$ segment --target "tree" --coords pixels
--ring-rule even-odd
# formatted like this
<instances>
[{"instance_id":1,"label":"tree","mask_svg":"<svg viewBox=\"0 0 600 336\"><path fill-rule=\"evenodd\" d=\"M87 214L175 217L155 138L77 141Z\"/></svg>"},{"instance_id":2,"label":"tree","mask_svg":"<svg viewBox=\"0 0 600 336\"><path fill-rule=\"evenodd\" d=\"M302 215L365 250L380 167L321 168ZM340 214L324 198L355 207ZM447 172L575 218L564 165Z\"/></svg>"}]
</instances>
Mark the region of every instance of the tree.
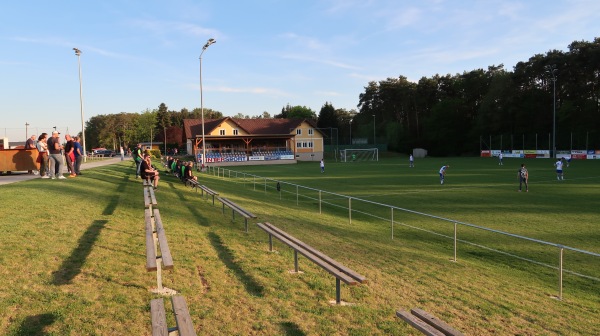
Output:
<instances>
[{"instance_id":1,"label":"tree","mask_svg":"<svg viewBox=\"0 0 600 336\"><path fill-rule=\"evenodd\" d=\"M320 128L339 128L338 119L338 115L337 117L336 111L332 104L327 101L322 107L319 114L317 125Z\"/></svg>"},{"instance_id":2,"label":"tree","mask_svg":"<svg viewBox=\"0 0 600 336\"><path fill-rule=\"evenodd\" d=\"M288 103L282 110L281 114L275 115L275 118L288 118L293 119L291 118L307 119L316 120L317 118L316 113L308 107L304 106L290 106Z\"/></svg>"}]
</instances>

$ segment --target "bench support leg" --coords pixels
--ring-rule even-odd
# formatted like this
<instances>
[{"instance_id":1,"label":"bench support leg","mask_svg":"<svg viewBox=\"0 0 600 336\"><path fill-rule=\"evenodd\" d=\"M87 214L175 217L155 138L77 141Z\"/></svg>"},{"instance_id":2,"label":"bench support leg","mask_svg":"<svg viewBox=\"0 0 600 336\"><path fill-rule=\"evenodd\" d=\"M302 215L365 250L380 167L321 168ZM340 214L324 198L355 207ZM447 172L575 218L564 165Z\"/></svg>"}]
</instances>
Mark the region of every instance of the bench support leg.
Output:
<instances>
[{"instance_id":1,"label":"bench support leg","mask_svg":"<svg viewBox=\"0 0 600 336\"><path fill-rule=\"evenodd\" d=\"M272 236L273 235L269 234L269 251L272 252L273 252L273 245Z\"/></svg>"},{"instance_id":2,"label":"bench support leg","mask_svg":"<svg viewBox=\"0 0 600 336\"><path fill-rule=\"evenodd\" d=\"M294 250L294 267L295 267L294 269L297 274L299 272L298 263L298 254L296 250Z\"/></svg>"},{"instance_id":3,"label":"bench support leg","mask_svg":"<svg viewBox=\"0 0 600 336\"><path fill-rule=\"evenodd\" d=\"M338 278L336 278L336 304L341 304L341 286L340 279Z\"/></svg>"},{"instance_id":4,"label":"bench support leg","mask_svg":"<svg viewBox=\"0 0 600 336\"><path fill-rule=\"evenodd\" d=\"M245 218L245 232L248 233L248 220L249 219Z\"/></svg>"}]
</instances>

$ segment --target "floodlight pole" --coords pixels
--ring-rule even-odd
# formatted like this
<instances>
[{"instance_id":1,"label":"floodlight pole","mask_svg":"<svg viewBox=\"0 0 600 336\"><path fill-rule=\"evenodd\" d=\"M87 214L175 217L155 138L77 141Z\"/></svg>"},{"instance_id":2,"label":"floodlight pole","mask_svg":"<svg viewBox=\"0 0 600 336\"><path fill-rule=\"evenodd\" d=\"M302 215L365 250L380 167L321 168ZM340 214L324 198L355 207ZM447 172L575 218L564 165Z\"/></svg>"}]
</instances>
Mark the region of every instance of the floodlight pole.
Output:
<instances>
[{"instance_id":1,"label":"floodlight pole","mask_svg":"<svg viewBox=\"0 0 600 336\"><path fill-rule=\"evenodd\" d=\"M200 64L200 71L199 75L200 83L200 94L201 104L202 138L202 150L203 148L202 165L205 166L206 164L206 153L205 130L204 120L203 97L202 74L202 56L204 52L208 47L216 42L216 39L210 38L203 47L199 58Z\"/></svg>"},{"instance_id":2,"label":"floodlight pole","mask_svg":"<svg viewBox=\"0 0 600 336\"><path fill-rule=\"evenodd\" d=\"M557 79L556 74L557 70L556 65L546 65L545 68L546 72L552 76L553 86L553 136L552 147L553 145L552 154L555 159L557 157L556 152L556 81Z\"/></svg>"},{"instance_id":3,"label":"floodlight pole","mask_svg":"<svg viewBox=\"0 0 600 336\"><path fill-rule=\"evenodd\" d=\"M86 147L85 138L84 115L83 101L82 92L82 80L81 63L80 58L82 51L77 48L73 48L78 59L79 80L80 102L81 123L82 135L83 158L84 162L87 162Z\"/></svg>"},{"instance_id":4,"label":"floodlight pole","mask_svg":"<svg viewBox=\"0 0 600 336\"><path fill-rule=\"evenodd\" d=\"M29 138L28 131L28 126L31 125L27 122L25 123L26 129L26 135L25 139L28 139Z\"/></svg>"},{"instance_id":5,"label":"floodlight pole","mask_svg":"<svg viewBox=\"0 0 600 336\"><path fill-rule=\"evenodd\" d=\"M352 121L354 120L350 119L350 145L352 145Z\"/></svg>"}]
</instances>

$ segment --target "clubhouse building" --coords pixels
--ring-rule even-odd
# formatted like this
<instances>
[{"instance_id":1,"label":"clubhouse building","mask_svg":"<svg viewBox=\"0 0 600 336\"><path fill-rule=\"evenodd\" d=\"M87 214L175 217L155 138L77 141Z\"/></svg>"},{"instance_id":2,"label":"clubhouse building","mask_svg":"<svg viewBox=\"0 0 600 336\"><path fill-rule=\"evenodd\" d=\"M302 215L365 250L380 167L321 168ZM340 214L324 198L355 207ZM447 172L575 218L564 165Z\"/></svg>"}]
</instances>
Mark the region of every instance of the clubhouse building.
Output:
<instances>
[{"instance_id":1,"label":"clubhouse building","mask_svg":"<svg viewBox=\"0 0 600 336\"><path fill-rule=\"evenodd\" d=\"M218 119L206 119L204 125L204 144L201 119L184 119L184 129L188 153L193 153L199 164L236 164L252 161L257 164L264 163L294 163L298 161L319 161L323 158L324 146L324 134L318 130L314 121L306 119L245 119L225 117ZM205 145L206 157L204 161L203 155L204 149Z\"/></svg>"}]
</instances>

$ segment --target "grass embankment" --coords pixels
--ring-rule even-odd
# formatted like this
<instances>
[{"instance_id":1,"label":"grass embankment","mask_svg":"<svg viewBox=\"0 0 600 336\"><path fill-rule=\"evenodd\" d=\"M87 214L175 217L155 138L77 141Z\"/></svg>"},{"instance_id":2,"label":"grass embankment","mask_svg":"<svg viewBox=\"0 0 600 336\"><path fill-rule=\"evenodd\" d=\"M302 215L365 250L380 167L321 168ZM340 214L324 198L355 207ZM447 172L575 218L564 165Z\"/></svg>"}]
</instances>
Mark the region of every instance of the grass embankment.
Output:
<instances>
[{"instance_id":1,"label":"grass embankment","mask_svg":"<svg viewBox=\"0 0 600 336\"><path fill-rule=\"evenodd\" d=\"M315 201L302 201L296 207L295 196L284 195L282 201L274 191L258 192L251 186L208 175L201 178L203 183L258 215L260 221L269 221L366 276L370 284L353 287L342 285L342 299L356 305L339 307L328 304L335 296L335 279L310 262L300 257L301 276L287 273L293 268L292 251L276 243L277 253L268 253L267 235L253 225L245 235L241 218L231 223L231 213L222 214L220 204L214 206L171 177L164 177L156 196L175 264L174 270L163 272L164 285L185 295L198 334L221 335L328 335L419 334L393 316L396 309L419 307L431 312L467 334L512 334L529 335L552 334L600 334L596 320L600 310L598 282L567 275L563 302L550 298L557 293L557 271L468 245L460 245L459 263L452 263L452 241L397 224L394 241L390 239L389 228L380 220L354 213L351 225L346 210L326 207L320 215ZM63 181L34 180L0 187L2 209L0 245L1 278L5 288L0 293L0 328L10 335L150 335L149 301L156 296L148 291L155 285L155 274L145 272L143 204L141 182L135 180L129 162L87 171L84 177ZM552 185L551 165L548 182L534 186L536 168L532 167L531 193L517 195L514 183L517 169L500 167L506 183L477 178L481 166L462 174L461 162L470 167L470 159L453 159L444 190L439 188L435 161L403 177L404 162L391 160L373 164L327 164L327 173L319 176L317 164L303 164L287 167L243 168L261 175L359 197L370 196L377 201L484 225L491 219L518 216L520 221L490 221L498 229L519 228L519 234L560 235L561 243L598 252L595 207L583 213L582 229L561 231L538 217L568 200L576 207L574 213L561 206L556 216L572 227L571 219L597 196L599 179ZM487 195L494 195L494 207L479 211L486 203ZM598 276L597 259L587 266ZM503 243L523 249L520 242ZM554 196L548 195L554 188L562 188ZM397 223L411 219L395 217Z\"/></svg>"}]
</instances>

